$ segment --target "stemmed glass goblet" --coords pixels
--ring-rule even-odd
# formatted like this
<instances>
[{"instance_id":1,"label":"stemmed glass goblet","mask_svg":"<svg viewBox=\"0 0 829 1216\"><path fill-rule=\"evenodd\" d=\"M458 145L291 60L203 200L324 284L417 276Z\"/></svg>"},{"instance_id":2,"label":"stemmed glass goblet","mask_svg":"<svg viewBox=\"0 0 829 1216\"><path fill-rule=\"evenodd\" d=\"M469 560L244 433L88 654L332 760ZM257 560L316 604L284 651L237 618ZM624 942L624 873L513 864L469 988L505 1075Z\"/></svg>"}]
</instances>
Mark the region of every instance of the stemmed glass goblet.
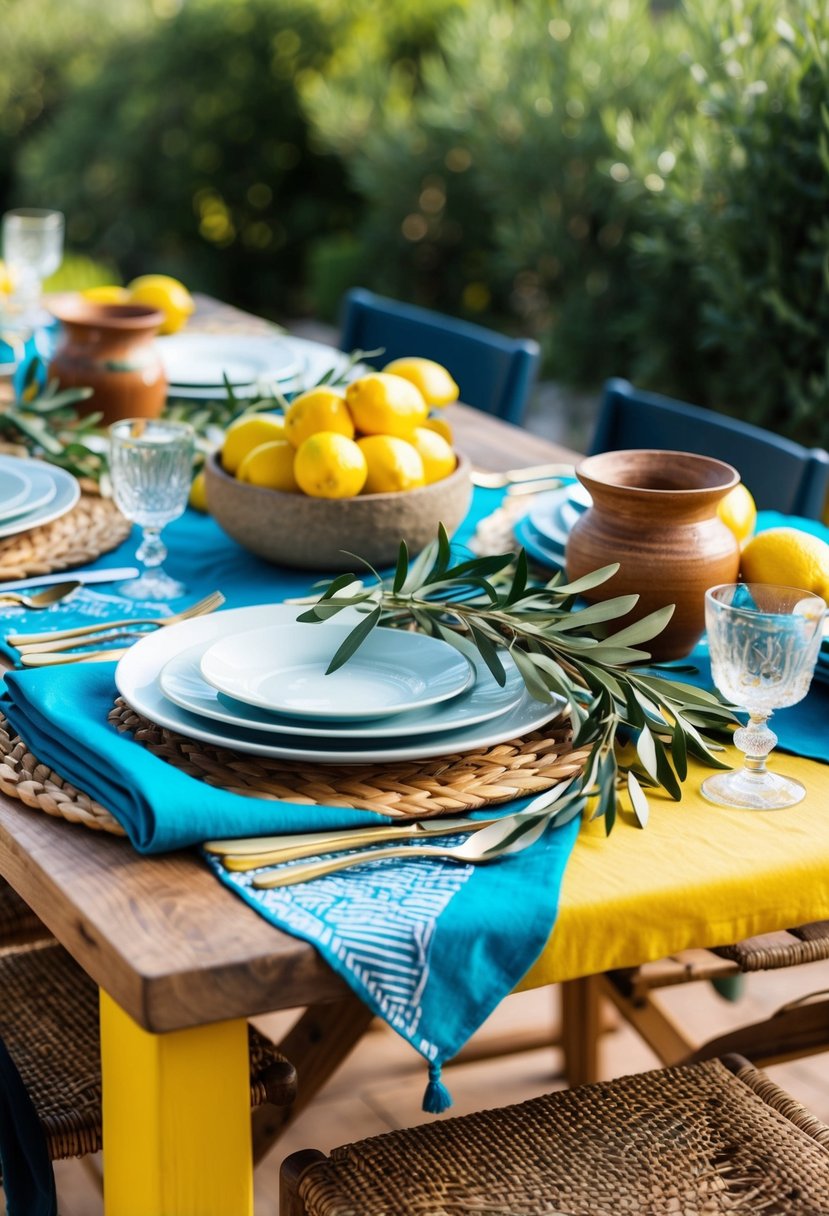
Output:
<instances>
[{"instance_id":1,"label":"stemmed glass goblet","mask_svg":"<svg viewBox=\"0 0 829 1216\"><path fill-rule=\"evenodd\" d=\"M766 759L778 741L767 722L773 711L796 704L807 695L822 639L826 605L820 597L796 588L754 583L721 585L706 591L705 612L713 681L725 698L748 712L749 722L734 732L734 743L744 754L744 768L712 775L702 783L702 795L716 804L740 808L766 810L793 806L805 796L805 787L796 780L767 770Z\"/></svg>"},{"instance_id":2,"label":"stemmed glass goblet","mask_svg":"<svg viewBox=\"0 0 829 1216\"><path fill-rule=\"evenodd\" d=\"M187 504L192 478L192 464L195 438L192 427L187 423L139 418L118 421L110 426L110 472L115 502L126 517L142 527L143 535L136 556L146 569L138 579L118 586L119 593L131 598L145 600L168 600L184 594L186 587L168 575L161 567L168 552L160 537L165 525L183 514Z\"/></svg>"},{"instance_id":3,"label":"stemmed glass goblet","mask_svg":"<svg viewBox=\"0 0 829 1216\"><path fill-rule=\"evenodd\" d=\"M22 208L6 212L3 217L3 256L14 282L14 293L21 311L24 324L35 325L40 323L39 303L42 281L59 268L63 258L64 216L60 211L42 209ZM44 319L51 319L44 313Z\"/></svg>"}]
</instances>

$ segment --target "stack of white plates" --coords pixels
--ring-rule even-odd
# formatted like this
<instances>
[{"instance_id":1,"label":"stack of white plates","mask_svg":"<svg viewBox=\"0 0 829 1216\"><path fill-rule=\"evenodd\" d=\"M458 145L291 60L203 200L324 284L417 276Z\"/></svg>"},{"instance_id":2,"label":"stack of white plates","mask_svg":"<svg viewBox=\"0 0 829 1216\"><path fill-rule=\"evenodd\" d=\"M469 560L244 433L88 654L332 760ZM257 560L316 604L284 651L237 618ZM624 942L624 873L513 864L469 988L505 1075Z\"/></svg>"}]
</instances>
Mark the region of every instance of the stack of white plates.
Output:
<instances>
[{"instance_id":1,"label":"stack of white plates","mask_svg":"<svg viewBox=\"0 0 829 1216\"><path fill-rule=\"evenodd\" d=\"M316 383L329 371L339 372L347 363L346 356L321 344L284 335L265 336L183 333L158 339L157 344L169 386L169 396L180 399L205 400L223 399L226 394L225 376L237 398L259 398L275 388L284 393L308 387Z\"/></svg>"},{"instance_id":2,"label":"stack of white plates","mask_svg":"<svg viewBox=\"0 0 829 1216\"><path fill-rule=\"evenodd\" d=\"M515 526L515 536L531 558L545 565L555 568L563 568L568 535L577 520L591 505L591 497L584 487L578 483L574 483L536 496L529 511Z\"/></svg>"},{"instance_id":3,"label":"stack of white plates","mask_svg":"<svg viewBox=\"0 0 829 1216\"><path fill-rule=\"evenodd\" d=\"M342 764L418 759L493 745L543 726L562 710L561 699L545 705L529 696L514 663L504 654L507 679L503 688L495 681L471 644L462 642L463 654L448 644L421 634L378 628L336 673L325 675L330 660L361 617L351 612L317 624L297 624L297 607L270 605L230 610L161 629L137 642L119 662L116 673L117 689L133 709L155 723L201 741L265 757Z\"/></svg>"},{"instance_id":4,"label":"stack of white plates","mask_svg":"<svg viewBox=\"0 0 829 1216\"><path fill-rule=\"evenodd\" d=\"M38 460L0 455L0 538L12 536L61 517L75 506L80 496L80 487L76 478L62 469Z\"/></svg>"}]
</instances>

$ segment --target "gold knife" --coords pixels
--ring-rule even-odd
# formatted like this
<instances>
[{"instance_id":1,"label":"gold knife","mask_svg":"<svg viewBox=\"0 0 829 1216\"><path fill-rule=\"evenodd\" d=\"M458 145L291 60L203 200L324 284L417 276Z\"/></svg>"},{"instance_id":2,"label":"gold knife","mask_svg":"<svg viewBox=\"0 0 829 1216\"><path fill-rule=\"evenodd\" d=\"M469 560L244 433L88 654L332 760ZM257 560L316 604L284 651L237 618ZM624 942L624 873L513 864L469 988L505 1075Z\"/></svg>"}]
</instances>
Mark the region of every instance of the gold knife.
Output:
<instances>
[{"instance_id":1,"label":"gold knife","mask_svg":"<svg viewBox=\"0 0 829 1216\"><path fill-rule=\"evenodd\" d=\"M206 842L203 846L207 852L219 855L225 868L234 871L245 871L305 857L316 857L326 854L377 843L403 841L408 839L473 832L497 822L497 819L482 819L456 818L375 827L342 830L326 833L311 833L288 836L272 836L234 840L219 840Z\"/></svg>"}]
</instances>

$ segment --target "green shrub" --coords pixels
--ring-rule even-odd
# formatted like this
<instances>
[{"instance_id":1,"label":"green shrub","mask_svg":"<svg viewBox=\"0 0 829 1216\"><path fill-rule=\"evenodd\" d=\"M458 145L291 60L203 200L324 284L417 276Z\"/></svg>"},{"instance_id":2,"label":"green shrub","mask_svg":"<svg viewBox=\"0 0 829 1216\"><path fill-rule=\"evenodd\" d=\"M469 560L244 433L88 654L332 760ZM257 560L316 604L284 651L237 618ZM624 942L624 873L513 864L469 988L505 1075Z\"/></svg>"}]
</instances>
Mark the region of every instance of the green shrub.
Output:
<instances>
[{"instance_id":1,"label":"green shrub","mask_svg":"<svg viewBox=\"0 0 829 1216\"><path fill-rule=\"evenodd\" d=\"M28 143L19 162L20 194L44 196L67 213L69 239L75 248L120 265L125 279L142 272L163 271L183 279L189 285L268 313L300 312L307 308L308 255L315 242L350 232L361 207L338 158L315 143L297 97L298 86L353 70L361 61L411 71L424 48L433 45L437 16L459 0L437 0L400 11L379 0L190 0L171 16L117 42L102 59L98 70L66 100L49 126Z\"/></svg>"},{"instance_id":2,"label":"green shrub","mask_svg":"<svg viewBox=\"0 0 829 1216\"><path fill-rule=\"evenodd\" d=\"M619 321L628 313L634 288L628 235L635 213L608 171L615 160L616 127L630 128L642 113L683 99L679 66L671 48L677 39L677 18L653 19L647 0L526 0L518 6L503 0L480 0L441 25L438 53L425 60L420 78L362 76L360 108L347 107L344 100L357 81L337 81L306 95L306 103L324 137L348 162L355 188L368 200L364 233L367 279L392 293L410 295L431 306L495 321L507 319L546 343L549 366L560 376L581 381L619 369L619 353L626 348Z\"/></svg>"},{"instance_id":3,"label":"green shrub","mask_svg":"<svg viewBox=\"0 0 829 1216\"><path fill-rule=\"evenodd\" d=\"M636 351L633 369L640 379L808 442L829 446L829 359L826 340L829 324L829 54L827 19L810 0L688 0L688 51L685 68L693 85L695 109L671 131L671 154L677 161L662 190L649 195L636 264L640 291L629 322ZM657 170L635 154L630 165L640 183Z\"/></svg>"}]
</instances>

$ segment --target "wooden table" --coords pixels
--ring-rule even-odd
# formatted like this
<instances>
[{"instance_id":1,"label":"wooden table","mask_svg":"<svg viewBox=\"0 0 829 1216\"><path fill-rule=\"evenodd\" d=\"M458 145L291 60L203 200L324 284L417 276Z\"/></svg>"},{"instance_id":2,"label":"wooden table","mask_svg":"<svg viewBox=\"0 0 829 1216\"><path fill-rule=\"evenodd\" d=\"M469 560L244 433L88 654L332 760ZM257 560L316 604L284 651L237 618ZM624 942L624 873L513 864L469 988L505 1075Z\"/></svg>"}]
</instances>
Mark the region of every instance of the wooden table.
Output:
<instances>
[{"instance_id":1,"label":"wooden table","mask_svg":"<svg viewBox=\"0 0 829 1216\"><path fill-rule=\"evenodd\" d=\"M372 1015L308 945L275 929L218 882L195 856L186 853L143 859L125 842L38 814L0 794L0 871L101 988L101 1027L104 1097L105 1205L108 1216L242 1216L252 1213L252 1150L250 1133L246 1017L271 1010L308 1007L282 1046L300 1075L300 1097L293 1114L306 1104L366 1029ZM480 467L494 470L551 460L571 462L575 454L467 407L452 409L457 445ZM265 1110L253 1138L272 1136L277 1112Z\"/></svg>"}]
</instances>

